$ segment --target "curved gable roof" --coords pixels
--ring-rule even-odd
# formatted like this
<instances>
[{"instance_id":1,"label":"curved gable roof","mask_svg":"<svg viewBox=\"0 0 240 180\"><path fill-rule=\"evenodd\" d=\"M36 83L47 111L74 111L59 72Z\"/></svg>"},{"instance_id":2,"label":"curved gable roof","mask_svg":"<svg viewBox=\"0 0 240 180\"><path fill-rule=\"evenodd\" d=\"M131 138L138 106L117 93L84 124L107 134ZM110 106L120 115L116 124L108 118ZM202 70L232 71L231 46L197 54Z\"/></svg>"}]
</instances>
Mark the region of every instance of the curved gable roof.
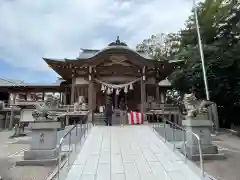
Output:
<instances>
[{"instance_id":1,"label":"curved gable roof","mask_svg":"<svg viewBox=\"0 0 240 180\"><path fill-rule=\"evenodd\" d=\"M126 46L120 45L113 45L109 46L101 50L96 50L82 49L82 51L77 58L77 60L84 59L90 59L94 58L94 57L99 55L110 50L117 50L130 51L128 52L133 53L141 57L142 58L151 60L152 58L147 54L143 52L139 52L132 49Z\"/></svg>"}]
</instances>

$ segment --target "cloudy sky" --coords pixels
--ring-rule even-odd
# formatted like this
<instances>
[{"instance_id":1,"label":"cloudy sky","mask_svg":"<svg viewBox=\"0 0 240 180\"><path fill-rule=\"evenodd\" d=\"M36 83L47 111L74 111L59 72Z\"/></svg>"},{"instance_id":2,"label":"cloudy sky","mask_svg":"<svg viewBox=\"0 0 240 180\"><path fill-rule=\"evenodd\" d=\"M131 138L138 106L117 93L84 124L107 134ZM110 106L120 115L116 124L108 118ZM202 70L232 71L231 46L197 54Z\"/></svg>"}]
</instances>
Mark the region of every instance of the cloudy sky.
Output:
<instances>
[{"instance_id":1,"label":"cloudy sky","mask_svg":"<svg viewBox=\"0 0 240 180\"><path fill-rule=\"evenodd\" d=\"M184 27L184 23L190 13L192 5L192 0L0 0L0 77L3 78L23 80L27 82L54 82L57 76L45 63L41 57L64 58L74 58L78 55L80 48L104 48L108 43L114 41L119 34L121 40L125 41L131 48L135 48L136 44L147 38L153 34L157 34L171 32L175 32Z\"/></svg>"}]
</instances>

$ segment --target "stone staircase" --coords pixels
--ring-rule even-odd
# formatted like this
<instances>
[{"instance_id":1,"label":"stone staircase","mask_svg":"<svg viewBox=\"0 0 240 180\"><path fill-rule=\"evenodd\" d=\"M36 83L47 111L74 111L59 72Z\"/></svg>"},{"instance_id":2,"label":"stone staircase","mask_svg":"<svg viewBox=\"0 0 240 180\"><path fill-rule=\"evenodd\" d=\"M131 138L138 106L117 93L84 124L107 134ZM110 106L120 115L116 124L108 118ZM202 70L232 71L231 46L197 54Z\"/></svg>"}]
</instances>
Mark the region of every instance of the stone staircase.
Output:
<instances>
[{"instance_id":1,"label":"stone staircase","mask_svg":"<svg viewBox=\"0 0 240 180\"><path fill-rule=\"evenodd\" d=\"M105 113L94 113L93 121L95 125L105 125L105 122L106 118L104 114Z\"/></svg>"},{"instance_id":2,"label":"stone staircase","mask_svg":"<svg viewBox=\"0 0 240 180\"><path fill-rule=\"evenodd\" d=\"M126 122L127 116L122 117L120 113L120 110L116 109L118 110L115 110L112 116L112 125L120 125L121 119L122 118L124 118L124 124L128 123ZM106 118L104 114L105 113L94 113L94 121L95 125L105 125L105 122Z\"/></svg>"}]
</instances>

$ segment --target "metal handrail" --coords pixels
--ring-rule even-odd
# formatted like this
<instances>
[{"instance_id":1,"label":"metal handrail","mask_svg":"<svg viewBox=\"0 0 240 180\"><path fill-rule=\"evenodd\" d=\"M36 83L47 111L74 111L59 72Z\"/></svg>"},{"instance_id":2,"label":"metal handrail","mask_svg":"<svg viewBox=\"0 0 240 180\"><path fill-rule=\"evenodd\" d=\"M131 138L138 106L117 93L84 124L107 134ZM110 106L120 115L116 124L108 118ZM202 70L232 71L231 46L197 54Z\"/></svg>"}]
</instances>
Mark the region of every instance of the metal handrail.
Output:
<instances>
[{"instance_id":1,"label":"metal handrail","mask_svg":"<svg viewBox=\"0 0 240 180\"><path fill-rule=\"evenodd\" d=\"M195 133L191 131L190 131L183 127L179 125L164 118L163 117L164 124L164 128L166 128L166 125L167 123L171 124L174 128L173 133L173 137L175 141L175 135L176 127L180 129L184 132L184 141L183 139L184 143L184 148L185 164L187 161L186 145L186 141L185 134L188 133L192 134L196 138L198 142L199 156L200 162L201 176L204 178L205 175L203 162L203 158L201 146L201 140L199 136ZM164 133L164 138L166 144L167 139L166 130ZM174 144L174 151L175 149L175 142ZM157 123L154 123L153 126L154 129L154 125Z\"/></svg>"},{"instance_id":2,"label":"metal handrail","mask_svg":"<svg viewBox=\"0 0 240 180\"><path fill-rule=\"evenodd\" d=\"M71 143L71 139L73 130L76 129L76 137L78 134L78 127L79 123L76 123L69 131L65 133L63 137L61 137L61 138L58 145L58 156L57 173L57 179L59 180L60 178L61 160L62 162L61 154L62 150L62 146L64 142L64 141L67 137L69 134L69 146L67 159L68 165L69 168L70 164L70 157L71 147L70 149ZM86 128L85 128L83 133L85 134L81 135L80 136L80 141L78 142L81 142L82 138L82 136L86 137L87 132L89 131L88 123L86 120ZM89 111L85 116L84 114L84 118L80 120L80 129L82 133L82 131L83 120L88 117L89 113ZM75 147L75 151L76 151L76 147L77 143L76 141ZM64 114L67 116L68 116L68 114Z\"/></svg>"}]
</instances>

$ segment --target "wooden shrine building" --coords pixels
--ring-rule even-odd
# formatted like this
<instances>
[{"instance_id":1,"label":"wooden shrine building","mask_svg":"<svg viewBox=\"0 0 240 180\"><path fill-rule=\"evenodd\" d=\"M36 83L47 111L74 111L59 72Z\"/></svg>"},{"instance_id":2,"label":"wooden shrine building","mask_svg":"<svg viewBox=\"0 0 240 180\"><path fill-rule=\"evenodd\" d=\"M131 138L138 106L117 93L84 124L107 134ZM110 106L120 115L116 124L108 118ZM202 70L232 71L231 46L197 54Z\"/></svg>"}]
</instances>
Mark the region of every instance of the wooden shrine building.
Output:
<instances>
[{"instance_id":1,"label":"wooden shrine building","mask_svg":"<svg viewBox=\"0 0 240 180\"><path fill-rule=\"evenodd\" d=\"M167 78L173 71L175 67L179 66L179 61L172 61L164 59L160 61L152 60L149 56L142 52L138 52L131 49L117 38L115 42L110 43L107 47L101 50L86 49L82 49L82 51L76 59L57 59L43 58L48 65L66 81L61 84L65 86L64 100L64 104L72 104L78 101L79 97L82 96L87 100L88 105L88 109L92 112L98 111L99 106L105 105L106 101L106 96L112 96L114 108L118 108L122 98L124 99L129 110L136 110L144 113L146 112L147 104L152 101L163 103L165 99L166 87L159 86L159 82Z\"/></svg>"}]
</instances>

